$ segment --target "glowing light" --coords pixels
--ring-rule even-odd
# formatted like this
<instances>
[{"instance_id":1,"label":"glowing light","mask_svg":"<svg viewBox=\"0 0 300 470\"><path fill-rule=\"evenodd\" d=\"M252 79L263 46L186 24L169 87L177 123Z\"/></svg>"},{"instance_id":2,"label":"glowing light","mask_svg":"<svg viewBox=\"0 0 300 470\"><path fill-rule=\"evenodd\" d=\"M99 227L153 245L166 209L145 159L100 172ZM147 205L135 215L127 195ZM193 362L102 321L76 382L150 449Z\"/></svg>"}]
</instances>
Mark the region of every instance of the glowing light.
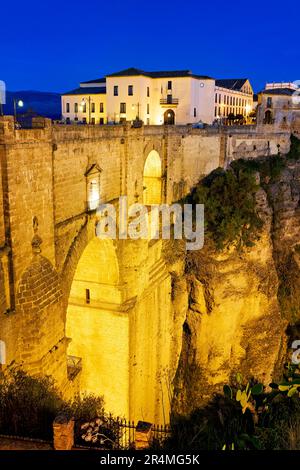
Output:
<instances>
[{"instance_id":1,"label":"glowing light","mask_svg":"<svg viewBox=\"0 0 300 470\"><path fill-rule=\"evenodd\" d=\"M23 107L24 105L23 101L21 100L20 99L17 103L19 107Z\"/></svg>"},{"instance_id":2,"label":"glowing light","mask_svg":"<svg viewBox=\"0 0 300 470\"><path fill-rule=\"evenodd\" d=\"M247 103L246 106L246 112L248 115L251 110L251 105Z\"/></svg>"}]
</instances>

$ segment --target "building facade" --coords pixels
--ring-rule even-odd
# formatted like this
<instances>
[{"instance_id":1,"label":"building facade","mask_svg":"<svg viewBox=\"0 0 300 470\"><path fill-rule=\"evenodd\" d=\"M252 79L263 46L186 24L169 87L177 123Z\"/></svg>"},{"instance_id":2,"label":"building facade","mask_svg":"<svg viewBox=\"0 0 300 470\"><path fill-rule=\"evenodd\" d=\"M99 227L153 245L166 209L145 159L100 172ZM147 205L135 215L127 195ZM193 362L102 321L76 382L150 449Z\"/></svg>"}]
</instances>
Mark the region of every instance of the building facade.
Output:
<instances>
[{"instance_id":1,"label":"building facade","mask_svg":"<svg viewBox=\"0 0 300 470\"><path fill-rule=\"evenodd\" d=\"M224 122L237 120L242 121L245 123L249 122L249 116L253 110L253 89L248 79L216 79L215 93L214 116L215 118Z\"/></svg>"},{"instance_id":2,"label":"building facade","mask_svg":"<svg viewBox=\"0 0 300 470\"><path fill-rule=\"evenodd\" d=\"M194 124L200 121L207 124L211 124L216 120L221 119L225 120L231 116L241 116L246 120L253 108L253 91L248 79L238 79L216 80L207 76L197 75L188 70L147 72L134 68L131 68L108 75L104 78L82 82L78 88L62 95L62 117L68 122L76 121L93 124L119 123L126 121L141 120L147 125L180 124L178 125Z\"/></svg>"},{"instance_id":3,"label":"building facade","mask_svg":"<svg viewBox=\"0 0 300 470\"><path fill-rule=\"evenodd\" d=\"M296 83L288 82L283 83L267 83L264 90L258 94L258 122L261 124L271 124L285 126L291 126L300 119L300 103L299 88Z\"/></svg>"}]
</instances>

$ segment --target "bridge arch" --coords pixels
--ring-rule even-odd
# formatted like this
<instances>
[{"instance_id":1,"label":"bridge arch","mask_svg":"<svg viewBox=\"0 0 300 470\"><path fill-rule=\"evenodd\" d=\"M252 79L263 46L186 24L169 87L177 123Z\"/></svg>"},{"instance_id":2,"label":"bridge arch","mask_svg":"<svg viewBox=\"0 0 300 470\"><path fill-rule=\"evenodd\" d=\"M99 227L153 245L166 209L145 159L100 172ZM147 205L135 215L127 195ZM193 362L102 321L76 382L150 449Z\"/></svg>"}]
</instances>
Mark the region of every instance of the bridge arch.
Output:
<instances>
[{"instance_id":1,"label":"bridge arch","mask_svg":"<svg viewBox=\"0 0 300 470\"><path fill-rule=\"evenodd\" d=\"M148 155L145 162L144 166L143 175L143 203L147 205L156 204L160 204L162 201L162 162L159 153L155 150L151 150Z\"/></svg>"},{"instance_id":2,"label":"bridge arch","mask_svg":"<svg viewBox=\"0 0 300 470\"><path fill-rule=\"evenodd\" d=\"M129 397L128 389L129 385L128 362L129 338L129 323L128 316L122 312L122 293L120 287L119 265L116 246L113 240L104 240L94 237L88 242L79 259L72 282L67 306L66 329L66 335L69 339L68 353L69 373L70 378L76 367L78 373L80 369L80 391L104 396L106 410L118 415L128 415L129 407L128 401Z\"/></svg>"}]
</instances>

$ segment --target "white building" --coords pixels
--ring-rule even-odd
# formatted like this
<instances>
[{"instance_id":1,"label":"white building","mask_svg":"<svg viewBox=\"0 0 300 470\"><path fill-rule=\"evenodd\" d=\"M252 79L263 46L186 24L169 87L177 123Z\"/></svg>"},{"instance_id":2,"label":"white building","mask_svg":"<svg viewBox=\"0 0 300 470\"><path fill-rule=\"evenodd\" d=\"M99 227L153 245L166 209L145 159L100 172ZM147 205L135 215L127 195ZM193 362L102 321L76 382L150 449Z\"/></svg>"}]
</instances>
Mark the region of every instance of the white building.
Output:
<instances>
[{"instance_id":1,"label":"white building","mask_svg":"<svg viewBox=\"0 0 300 470\"><path fill-rule=\"evenodd\" d=\"M264 90L258 94L258 121L259 123L291 126L296 120L300 118L300 89L296 83L288 82L283 83L267 83Z\"/></svg>"},{"instance_id":2,"label":"white building","mask_svg":"<svg viewBox=\"0 0 300 470\"><path fill-rule=\"evenodd\" d=\"M80 83L80 87L65 93L62 96L62 115L66 122L81 122L93 124L107 124L106 93L106 79L104 78L94 80Z\"/></svg>"},{"instance_id":3,"label":"white building","mask_svg":"<svg viewBox=\"0 0 300 470\"><path fill-rule=\"evenodd\" d=\"M200 121L211 125L216 118L228 117L228 114L241 115L246 118L253 108L253 91L248 79L216 80L210 77L194 74L190 70L146 72L135 68L130 68L108 75L104 78L82 82L78 88L62 95L62 114L64 119L69 122L80 121L95 124L117 123L125 121L142 120L147 125L177 124L182 125L196 123Z\"/></svg>"},{"instance_id":4,"label":"white building","mask_svg":"<svg viewBox=\"0 0 300 470\"><path fill-rule=\"evenodd\" d=\"M253 89L248 79L217 79L215 86L215 97L214 114L215 118L223 121L234 120L235 118L242 119L246 122L248 122L248 118L253 109Z\"/></svg>"},{"instance_id":5,"label":"white building","mask_svg":"<svg viewBox=\"0 0 300 470\"><path fill-rule=\"evenodd\" d=\"M80 87L62 95L62 114L64 119L71 122L76 121L81 121L89 123L102 124L113 122L131 121L139 117L145 124L159 125L164 124L181 124L194 123L200 121L211 124L214 118L214 111L213 107L215 80L209 77L192 74L189 70L178 71L146 72L134 68L130 68L123 71L108 75L104 78L81 83Z\"/></svg>"}]
</instances>

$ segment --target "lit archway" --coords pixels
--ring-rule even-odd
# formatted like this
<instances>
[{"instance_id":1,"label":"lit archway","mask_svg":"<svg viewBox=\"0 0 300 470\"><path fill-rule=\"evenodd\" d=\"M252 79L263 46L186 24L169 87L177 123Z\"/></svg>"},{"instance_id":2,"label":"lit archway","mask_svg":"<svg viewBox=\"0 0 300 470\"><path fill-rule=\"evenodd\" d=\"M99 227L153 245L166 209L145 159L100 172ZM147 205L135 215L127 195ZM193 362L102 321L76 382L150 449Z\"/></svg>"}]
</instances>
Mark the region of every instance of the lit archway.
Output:
<instances>
[{"instance_id":1,"label":"lit archway","mask_svg":"<svg viewBox=\"0 0 300 470\"><path fill-rule=\"evenodd\" d=\"M128 415L129 385L128 362L129 340L129 317L121 312L122 296L119 287L119 270L116 249L113 241L94 238L89 243L85 249L78 263L72 283L67 310L66 335L71 340L68 349L68 370L70 379L74 381L76 374L80 372L80 391L104 396L106 410L118 415Z\"/></svg>"},{"instance_id":2,"label":"lit archway","mask_svg":"<svg viewBox=\"0 0 300 470\"><path fill-rule=\"evenodd\" d=\"M164 116L164 124L167 125L174 125L175 123L175 112L171 109L169 109L165 111Z\"/></svg>"},{"instance_id":3,"label":"lit archway","mask_svg":"<svg viewBox=\"0 0 300 470\"><path fill-rule=\"evenodd\" d=\"M145 162L143 176L143 189L144 187L143 196L143 203L146 205L157 204L161 204L162 194L162 166L160 157L157 151L151 150Z\"/></svg>"}]
</instances>

